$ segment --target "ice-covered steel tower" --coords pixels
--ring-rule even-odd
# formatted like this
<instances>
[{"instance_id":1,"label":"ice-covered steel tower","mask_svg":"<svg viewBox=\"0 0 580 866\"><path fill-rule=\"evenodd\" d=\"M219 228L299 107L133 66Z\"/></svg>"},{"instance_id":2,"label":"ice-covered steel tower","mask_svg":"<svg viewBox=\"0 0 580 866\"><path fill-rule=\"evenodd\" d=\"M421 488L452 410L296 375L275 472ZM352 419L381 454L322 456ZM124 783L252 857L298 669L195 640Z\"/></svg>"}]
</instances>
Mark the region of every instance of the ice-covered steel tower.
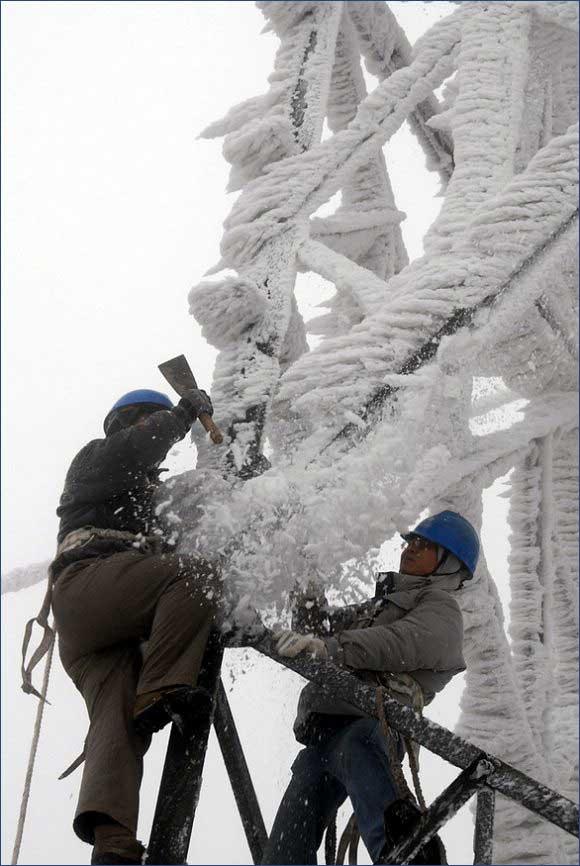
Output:
<instances>
[{"instance_id":1,"label":"ice-covered steel tower","mask_svg":"<svg viewBox=\"0 0 580 866\"><path fill-rule=\"evenodd\" d=\"M280 43L268 93L245 101L205 132L207 136L225 136L224 155L232 165L230 188L242 190L226 222L219 266L236 273L197 286L190 295L191 309L218 354L212 393L229 445L219 452L200 442L199 465L215 478L247 478L245 485L220 481L224 495L194 534L211 548L237 537L233 573L239 590L272 601L297 577L333 581L346 560L362 562L386 537L408 526L423 508L453 507L481 525L482 491L511 468L509 577L511 584L510 626L507 635L495 583L483 559L473 584L462 592L468 670L460 733L572 799L578 787L578 708L577 363L578 6L576 2L463 2L411 47L385 2L258 2ZM425 254L409 264L382 146L406 120L424 148L428 167L439 174L444 192L443 208L424 240ZM575 839L504 799L497 808L494 863L578 863ZM336 286L328 314L307 325L323 338L310 352L294 292L297 271L311 271ZM336 212L322 218L313 214L338 191L342 194ZM368 95L360 59L380 84ZM516 405L520 414L509 424L505 407ZM324 121L333 135L321 141ZM442 100L433 93L444 84Z\"/></svg>"}]
</instances>

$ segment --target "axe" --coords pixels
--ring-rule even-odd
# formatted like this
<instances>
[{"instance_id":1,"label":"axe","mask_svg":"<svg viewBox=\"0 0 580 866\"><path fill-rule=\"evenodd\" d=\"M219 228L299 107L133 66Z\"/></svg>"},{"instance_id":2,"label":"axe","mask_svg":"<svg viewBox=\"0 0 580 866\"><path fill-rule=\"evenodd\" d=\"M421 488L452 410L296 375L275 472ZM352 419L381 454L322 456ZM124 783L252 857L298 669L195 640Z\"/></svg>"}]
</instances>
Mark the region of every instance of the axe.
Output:
<instances>
[{"instance_id":1,"label":"axe","mask_svg":"<svg viewBox=\"0 0 580 866\"><path fill-rule=\"evenodd\" d=\"M185 392L194 389L198 387L194 376L187 360L183 354L158 365L158 368L166 380L173 388L179 396L183 396ZM210 415L203 413L198 419L209 434L211 439L214 444L221 444L223 441L223 435L219 429L214 423Z\"/></svg>"}]
</instances>

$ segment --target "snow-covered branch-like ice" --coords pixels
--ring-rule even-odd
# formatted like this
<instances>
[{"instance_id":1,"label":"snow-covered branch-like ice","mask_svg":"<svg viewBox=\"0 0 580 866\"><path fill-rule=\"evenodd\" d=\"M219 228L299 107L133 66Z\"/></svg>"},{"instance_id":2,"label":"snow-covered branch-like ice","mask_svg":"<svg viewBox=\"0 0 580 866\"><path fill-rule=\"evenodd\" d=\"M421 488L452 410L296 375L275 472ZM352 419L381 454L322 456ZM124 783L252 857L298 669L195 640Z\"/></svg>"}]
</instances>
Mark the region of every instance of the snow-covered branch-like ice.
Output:
<instances>
[{"instance_id":1,"label":"snow-covered branch-like ice","mask_svg":"<svg viewBox=\"0 0 580 866\"><path fill-rule=\"evenodd\" d=\"M355 3L347 4L348 12L358 33L360 49L365 59L368 70L382 81L389 77L397 69L408 66L412 61L413 52L404 32L399 26L393 13L385 2ZM427 157L427 167L439 172L443 181L447 183L453 171L453 143L447 132L432 123L433 118L437 116L440 110L439 104L434 94L429 94L426 99L419 103L408 115L409 124L422 146ZM454 14L458 16L461 12L457 10Z\"/></svg>"},{"instance_id":2,"label":"snow-covered branch-like ice","mask_svg":"<svg viewBox=\"0 0 580 866\"><path fill-rule=\"evenodd\" d=\"M555 694L549 708L549 716L546 721L552 732L552 758L557 777L557 789L572 798L577 797L578 787L578 567L579 557L578 534L578 430L573 430L553 437L552 489L553 493L553 553L555 564L555 574L552 612L554 652L556 656L555 679ZM572 838L564 838L563 844L569 863L578 863L578 841Z\"/></svg>"},{"instance_id":3,"label":"snow-covered branch-like ice","mask_svg":"<svg viewBox=\"0 0 580 866\"><path fill-rule=\"evenodd\" d=\"M293 295L296 272L296 248L306 227L295 222L289 231L276 234L262 257L233 281L223 281L216 286L221 296L232 283L245 288L240 294L264 299L260 316L247 326L239 338L225 341L216 363L212 393L222 410L222 422L227 432L226 447L218 453L203 440L199 440L199 465L246 477L261 471L266 464L262 452L262 441L273 393L282 369L307 348L303 326ZM318 140L321 132L336 38L342 11L341 4L312 4L299 7L290 3L263 3L263 8L275 28L285 34L277 56L275 73L271 78L271 92L265 99L272 112L283 117L292 132L294 152L300 153ZM247 169L248 147L253 148L255 139L253 104L249 121L240 111L226 123L231 138L236 128L242 138L228 150L233 166ZM216 320L211 286L203 285L191 291L190 302L200 319L205 322ZM234 304L230 313L235 317L234 332L244 316L239 305L237 315ZM233 333L226 321L217 323L221 332ZM280 155L268 152L266 162ZM253 171L260 172L263 167L254 165Z\"/></svg>"},{"instance_id":4,"label":"snow-covered branch-like ice","mask_svg":"<svg viewBox=\"0 0 580 866\"><path fill-rule=\"evenodd\" d=\"M528 8L535 15L543 21L552 24L578 32L579 9L578 4L575 0L524 0L521 5Z\"/></svg>"},{"instance_id":5,"label":"snow-covered branch-like ice","mask_svg":"<svg viewBox=\"0 0 580 866\"><path fill-rule=\"evenodd\" d=\"M346 179L360 166L368 163L377 153L384 142L399 128L413 108L419 103L454 70L453 54L460 37L460 22L451 15L433 27L429 39L422 44L420 52L409 67L396 71L363 101L348 127L308 152L276 162L261 176L247 185L224 224L226 229L222 243L222 266L242 269L254 262L267 241L287 230L288 225L310 215L342 187Z\"/></svg>"},{"instance_id":6,"label":"snow-covered branch-like ice","mask_svg":"<svg viewBox=\"0 0 580 866\"><path fill-rule=\"evenodd\" d=\"M577 212L577 161L578 133L577 128L554 140L534 157L526 171L514 178L507 188L479 210L456 239L451 250L417 260L389 282L390 291L382 308L343 336L326 340L321 346L298 361L283 377L278 399L288 402L299 415L307 415L312 407L318 415L323 408L330 430L341 424L343 410L355 410L369 400L377 389L382 388L384 377L403 368L406 360L437 332L454 310L473 307L499 294L528 262L534 262L539 253L549 248L555 236L564 231Z\"/></svg>"}]
</instances>

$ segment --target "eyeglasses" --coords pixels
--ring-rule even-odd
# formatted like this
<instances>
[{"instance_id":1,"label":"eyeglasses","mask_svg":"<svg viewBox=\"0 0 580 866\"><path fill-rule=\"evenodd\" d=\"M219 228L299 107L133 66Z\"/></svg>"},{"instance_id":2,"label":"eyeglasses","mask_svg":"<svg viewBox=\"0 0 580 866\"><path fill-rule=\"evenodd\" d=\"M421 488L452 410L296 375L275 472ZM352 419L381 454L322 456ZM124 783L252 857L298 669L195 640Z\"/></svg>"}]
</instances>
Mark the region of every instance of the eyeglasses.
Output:
<instances>
[{"instance_id":1,"label":"eyeglasses","mask_svg":"<svg viewBox=\"0 0 580 866\"><path fill-rule=\"evenodd\" d=\"M435 543L425 538L418 536L412 536L406 543L406 547L403 549L412 549L417 551L429 549L436 547Z\"/></svg>"}]
</instances>

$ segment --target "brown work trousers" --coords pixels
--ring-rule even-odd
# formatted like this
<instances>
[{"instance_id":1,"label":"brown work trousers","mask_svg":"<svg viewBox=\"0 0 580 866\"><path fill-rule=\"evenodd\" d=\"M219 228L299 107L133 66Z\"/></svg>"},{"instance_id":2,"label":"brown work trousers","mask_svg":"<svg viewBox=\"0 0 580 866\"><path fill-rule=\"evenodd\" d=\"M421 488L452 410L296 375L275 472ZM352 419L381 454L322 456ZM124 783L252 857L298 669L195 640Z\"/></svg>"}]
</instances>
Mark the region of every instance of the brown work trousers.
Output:
<instances>
[{"instance_id":1,"label":"brown work trousers","mask_svg":"<svg viewBox=\"0 0 580 866\"><path fill-rule=\"evenodd\" d=\"M133 711L136 695L175 685L195 685L220 595L221 583L218 570L201 558L173 554L149 555L132 550L101 558L81 561L65 568L56 579L53 596L53 607L61 660L66 671L82 694L88 710L90 725L85 746L85 765L73 828L82 841L94 844L94 826L109 817L136 834L143 758L152 738L138 736L133 727Z\"/></svg>"}]
</instances>

